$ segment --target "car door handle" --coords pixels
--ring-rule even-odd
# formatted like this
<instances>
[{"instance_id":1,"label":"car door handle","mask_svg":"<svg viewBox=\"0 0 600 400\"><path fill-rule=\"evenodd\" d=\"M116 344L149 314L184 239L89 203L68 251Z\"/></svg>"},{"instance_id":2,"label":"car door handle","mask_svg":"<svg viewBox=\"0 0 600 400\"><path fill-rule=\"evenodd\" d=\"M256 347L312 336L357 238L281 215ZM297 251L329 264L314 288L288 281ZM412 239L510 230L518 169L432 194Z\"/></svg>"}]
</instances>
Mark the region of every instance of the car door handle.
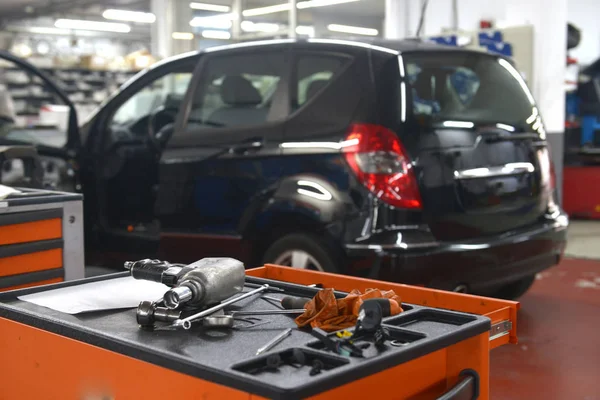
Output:
<instances>
[{"instance_id":1,"label":"car door handle","mask_svg":"<svg viewBox=\"0 0 600 400\"><path fill-rule=\"evenodd\" d=\"M518 175L535 171L535 168L533 164L528 162L518 162L514 163L509 163L499 166L484 167L460 170L454 171L454 178L458 180L488 178Z\"/></svg>"},{"instance_id":2,"label":"car door handle","mask_svg":"<svg viewBox=\"0 0 600 400\"><path fill-rule=\"evenodd\" d=\"M229 150L230 153L239 154L245 153L250 151L254 151L258 150L263 147L263 138L252 138L244 141L240 143L233 145Z\"/></svg>"}]
</instances>

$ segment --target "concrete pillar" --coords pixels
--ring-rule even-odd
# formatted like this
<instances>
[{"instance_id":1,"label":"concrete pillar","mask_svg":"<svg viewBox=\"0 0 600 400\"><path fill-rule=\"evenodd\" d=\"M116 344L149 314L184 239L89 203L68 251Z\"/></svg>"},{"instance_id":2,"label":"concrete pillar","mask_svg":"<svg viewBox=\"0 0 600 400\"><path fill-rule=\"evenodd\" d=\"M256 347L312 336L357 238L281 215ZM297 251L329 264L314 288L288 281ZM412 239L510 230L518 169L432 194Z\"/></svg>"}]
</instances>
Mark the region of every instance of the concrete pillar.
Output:
<instances>
[{"instance_id":1,"label":"concrete pillar","mask_svg":"<svg viewBox=\"0 0 600 400\"><path fill-rule=\"evenodd\" d=\"M152 53L162 58L190 51L196 49L196 40L176 40L172 39L172 32L191 32L191 28L189 24L193 16L192 10L189 6L189 2L173 0L151 0L151 12L156 15L156 21L151 28L151 33Z\"/></svg>"},{"instance_id":2,"label":"concrete pillar","mask_svg":"<svg viewBox=\"0 0 600 400\"><path fill-rule=\"evenodd\" d=\"M151 27L151 42L152 54L161 58L170 57L173 53L172 45L173 43L171 36L173 29L173 24L174 20L173 13L173 4L175 0L151 0L150 5L151 12L156 15L156 21Z\"/></svg>"},{"instance_id":3,"label":"concrete pillar","mask_svg":"<svg viewBox=\"0 0 600 400\"><path fill-rule=\"evenodd\" d=\"M297 37L296 30L297 24L298 26L297 7L296 8L297 1L295 0L289 0L290 5L288 21L288 37L291 38L295 38Z\"/></svg>"},{"instance_id":4,"label":"concrete pillar","mask_svg":"<svg viewBox=\"0 0 600 400\"><path fill-rule=\"evenodd\" d=\"M243 19L242 12L242 0L233 0L232 4L231 11L234 16L232 23L232 37L235 41L240 37L242 33L241 27L242 17Z\"/></svg>"},{"instance_id":5,"label":"concrete pillar","mask_svg":"<svg viewBox=\"0 0 600 400\"><path fill-rule=\"evenodd\" d=\"M384 37L388 39L401 39L410 36L410 12L409 8L411 7L410 0L385 0L384 34ZM416 4L412 4L413 8Z\"/></svg>"}]
</instances>

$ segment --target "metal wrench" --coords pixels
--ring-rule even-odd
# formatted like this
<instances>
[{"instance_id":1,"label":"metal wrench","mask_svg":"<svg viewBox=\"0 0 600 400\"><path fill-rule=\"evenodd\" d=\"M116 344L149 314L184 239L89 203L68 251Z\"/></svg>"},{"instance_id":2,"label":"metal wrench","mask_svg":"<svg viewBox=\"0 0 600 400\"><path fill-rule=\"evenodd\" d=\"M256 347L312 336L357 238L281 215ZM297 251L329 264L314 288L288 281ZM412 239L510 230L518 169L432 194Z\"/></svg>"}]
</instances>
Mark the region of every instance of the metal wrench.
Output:
<instances>
[{"instance_id":1,"label":"metal wrench","mask_svg":"<svg viewBox=\"0 0 600 400\"><path fill-rule=\"evenodd\" d=\"M269 285L266 284L256 289L229 300L223 302L215 306L192 315L185 318L174 321L172 325L174 327L178 327L180 326L187 330L191 329L192 322L201 319L218 311L230 305L252 296L259 293L263 292L269 289Z\"/></svg>"}]
</instances>

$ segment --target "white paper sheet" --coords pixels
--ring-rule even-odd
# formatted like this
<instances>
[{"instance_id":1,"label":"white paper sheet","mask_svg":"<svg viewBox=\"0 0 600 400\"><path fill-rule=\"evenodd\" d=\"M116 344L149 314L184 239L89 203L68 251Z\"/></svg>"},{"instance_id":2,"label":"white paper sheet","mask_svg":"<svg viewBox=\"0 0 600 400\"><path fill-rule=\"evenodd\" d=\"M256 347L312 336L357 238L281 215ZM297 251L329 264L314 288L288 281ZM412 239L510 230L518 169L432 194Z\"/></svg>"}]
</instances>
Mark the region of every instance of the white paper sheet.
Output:
<instances>
[{"instance_id":1,"label":"white paper sheet","mask_svg":"<svg viewBox=\"0 0 600 400\"><path fill-rule=\"evenodd\" d=\"M21 193L22 192L18 190L8 186L2 185L0 183L0 200L4 199L10 195L13 194Z\"/></svg>"},{"instance_id":2,"label":"white paper sheet","mask_svg":"<svg viewBox=\"0 0 600 400\"><path fill-rule=\"evenodd\" d=\"M76 314L86 312L137 307L141 301L154 301L160 299L169 288L165 285L149 281L137 280L129 276L120 278L106 280L50 290L17 297L21 300L69 314Z\"/></svg>"}]
</instances>

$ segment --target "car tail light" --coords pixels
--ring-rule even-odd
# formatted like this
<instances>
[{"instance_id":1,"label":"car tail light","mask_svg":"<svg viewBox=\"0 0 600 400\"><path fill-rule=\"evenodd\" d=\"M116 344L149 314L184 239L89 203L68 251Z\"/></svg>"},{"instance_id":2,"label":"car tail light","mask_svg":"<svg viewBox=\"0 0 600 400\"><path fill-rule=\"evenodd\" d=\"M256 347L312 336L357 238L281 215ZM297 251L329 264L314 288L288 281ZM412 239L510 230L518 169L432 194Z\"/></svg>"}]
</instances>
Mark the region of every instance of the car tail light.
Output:
<instances>
[{"instance_id":1,"label":"car tail light","mask_svg":"<svg viewBox=\"0 0 600 400\"><path fill-rule=\"evenodd\" d=\"M417 183L409 157L397 136L394 132L382 126L369 124L353 124L350 128L343 149L348 164L359 180L364 185L374 194L387 204L401 208L417 209L423 207Z\"/></svg>"}]
</instances>

